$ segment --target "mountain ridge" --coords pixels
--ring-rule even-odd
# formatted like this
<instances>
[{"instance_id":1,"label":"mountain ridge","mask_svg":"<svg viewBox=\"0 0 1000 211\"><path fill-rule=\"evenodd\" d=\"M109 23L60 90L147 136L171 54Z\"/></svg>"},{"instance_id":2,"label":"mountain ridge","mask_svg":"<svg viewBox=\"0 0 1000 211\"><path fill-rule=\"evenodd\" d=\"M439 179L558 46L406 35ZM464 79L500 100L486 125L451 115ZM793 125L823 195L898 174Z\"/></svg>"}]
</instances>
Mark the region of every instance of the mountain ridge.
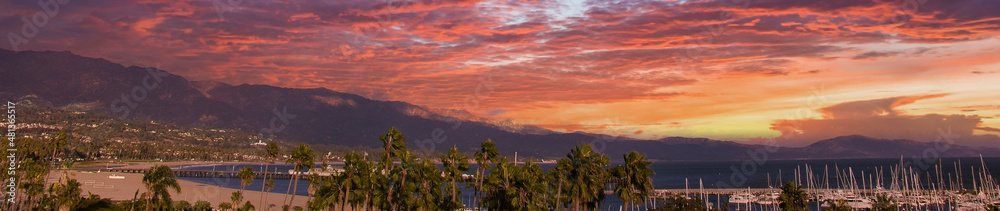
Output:
<instances>
[{"instance_id":1,"label":"mountain ridge","mask_svg":"<svg viewBox=\"0 0 1000 211\"><path fill-rule=\"evenodd\" d=\"M89 58L62 51L28 51L14 52L0 49L0 98L21 99L31 95L47 104L64 109L103 113L131 121L155 120L196 127L217 127L238 129L295 141L353 146L380 147L378 136L394 126L407 135L409 148L430 151L442 151L454 146L467 153L478 149L479 143L488 138L493 139L502 153L512 155L516 152L525 157L553 158L564 156L575 144L590 144L613 159L620 159L620 155L633 150L646 154L650 160L727 160L752 159L753 153L767 150L771 159L899 157L895 153L918 155L932 145L915 141L885 140L859 136L843 136L818 142L802 148L773 147L701 138L670 137L653 140L642 140L598 134L578 133L559 133L528 125L513 127L441 114L433 109L400 101L381 101L323 88L304 89L248 84L232 85L215 81L192 81L156 68L128 67L98 58ZM985 152L999 154L995 149L977 149L955 145L941 152L941 156L974 156ZM872 151L872 147L892 147L900 150Z\"/></svg>"}]
</instances>

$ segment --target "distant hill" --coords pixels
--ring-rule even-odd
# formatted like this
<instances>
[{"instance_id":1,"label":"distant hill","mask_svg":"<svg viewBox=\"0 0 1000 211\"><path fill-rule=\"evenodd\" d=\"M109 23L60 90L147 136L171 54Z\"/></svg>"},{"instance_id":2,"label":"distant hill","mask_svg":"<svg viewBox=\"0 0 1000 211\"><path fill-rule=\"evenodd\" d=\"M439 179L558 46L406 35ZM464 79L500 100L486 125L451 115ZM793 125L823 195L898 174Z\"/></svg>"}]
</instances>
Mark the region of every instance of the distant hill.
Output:
<instances>
[{"instance_id":1,"label":"distant hill","mask_svg":"<svg viewBox=\"0 0 1000 211\"><path fill-rule=\"evenodd\" d=\"M789 159L819 159L842 158L898 158L902 155L908 159L914 156L922 158L925 154L929 157L967 157L983 155L984 156L995 156L1000 155L1000 151L996 148L978 148L949 144L944 141L936 143L917 142L917 141L897 139L880 139L857 135L835 137L831 139L822 140L802 148L797 148L784 152L776 153L776 156Z\"/></svg>"},{"instance_id":2,"label":"distant hill","mask_svg":"<svg viewBox=\"0 0 1000 211\"><path fill-rule=\"evenodd\" d=\"M8 51L0 49L0 99L30 100L34 103L72 111L102 113L128 121L158 121L193 127L213 127L239 129L251 133L270 134L285 139L304 142L356 146L381 147L378 136L394 126L407 135L409 148L413 150L429 150L442 151L454 146L465 152L472 152L487 138L493 139L502 153L511 157L516 151L520 157L553 158L562 157L576 144L588 142L615 160L621 159L621 155L633 150L647 154L650 160L728 160L749 159L748 151L761 151L765 146L696 138L673 137L656 140L638 140L583 133L559 133L531 126L494 124L471 117L457 118L436 112L432 109L403 102L370 100L361 96L324 89L298 89L259 85L233 85L210 81L193 81L152 68L127 67L101 59L88 58L65 52ZM889 157L920 155L929 144L902 140L883 140L857 136L846 136L819 142L803 148L778 148L769 157L779 159ZM974 156L986 152L997 154L995 149L975 149L956 146L941 155L956 156Z\"/></svg>"}]
</instances>

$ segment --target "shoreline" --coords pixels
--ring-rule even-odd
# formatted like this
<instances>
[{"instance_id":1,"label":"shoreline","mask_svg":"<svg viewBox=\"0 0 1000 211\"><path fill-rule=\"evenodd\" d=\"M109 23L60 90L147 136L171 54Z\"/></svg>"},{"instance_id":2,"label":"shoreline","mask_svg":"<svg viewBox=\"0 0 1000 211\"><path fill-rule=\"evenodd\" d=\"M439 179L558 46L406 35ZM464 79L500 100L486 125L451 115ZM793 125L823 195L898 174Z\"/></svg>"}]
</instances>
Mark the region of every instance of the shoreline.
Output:
<instances>
[{"instance_id":1,"label":"shoreline","mask_svg":"<svg viewBox=\"0 0 1000 211\"><path fill-rule=\"evenodd\" d=\"M128 173L96 172L90 173L77 170L54 170L49 173L47 180L49 184L58 183L64 174L72 179L76 179L81 185L81 192L94 194L104 198L108 198L114 201L122 201L134 199L138 190L138 196L146 191L141 181L142 174ZM215 207L224 202L230 202L231 193L240 190L193 182L181 179L177 179L181 192L170 191L172 201L186 201L192 205L199 201L208 201ZM261 204L262 192L247 189L243 191L244 203L249 200L257 210L270 210ZM286 195L268 192L263 195L266 199L264 203L276 205L271 210L280 210ZM290 205L306 208L307 196L296 196L294 203ZM126 177L123 179L108 179L113 174Z\"/></svg>"},{"instance_id":2,"label":"shoreline","mask_svg":"<svg viewBox=\"0 0 1000 211\"><path fill-rule=\"evenodd\" d=\"M78 165L73 168L80 169L102 168L106 165L115 166L114 168L148 168L154 165L166 165L174 168L182 166L203 165L231 165L235 164L250 165L256 165L267 164L267 162L261 161L130 161L118 162L97 161L84 165ZM334 162L327 162L328 165L339 166L346 164L342 161L336 161ZM547 161L545 162L532 162L535 164L557 164L557 161ZM276 162L268 164L271 165L292 165L277 160ZM468 164L473 165L477 165L479 164L470 158ZM528 161L517 161L516 164L526 164ZM443 164L441 161L433 161L432 164ZM402 164L398 161L394 161L395 164ZM315 163L318 166L322 163Z\"/></svg>"},{"instance_id":3,"label":"shoreline","mask_svg":"<svg viewBox=\"0 0 1000 211\"><path fill-rule=\"evenodd\" d=\"M136 161L114 162L100 161L89 164L76 166L73 168L80 169L101 168L105 166L118 166L112 168L149 168L155 165L166 165L172 168L183 166L204 165L229 165L238 164L249 165L266 164L266 162L255 162L233 161L221 161L217 162L207 161L168 161L164 162L154 161ZM268 165L273 165L286 164L282 162L275 162ZM343 164L343 162L333 162L327 164Z\"/></svg>"}]
</instances>

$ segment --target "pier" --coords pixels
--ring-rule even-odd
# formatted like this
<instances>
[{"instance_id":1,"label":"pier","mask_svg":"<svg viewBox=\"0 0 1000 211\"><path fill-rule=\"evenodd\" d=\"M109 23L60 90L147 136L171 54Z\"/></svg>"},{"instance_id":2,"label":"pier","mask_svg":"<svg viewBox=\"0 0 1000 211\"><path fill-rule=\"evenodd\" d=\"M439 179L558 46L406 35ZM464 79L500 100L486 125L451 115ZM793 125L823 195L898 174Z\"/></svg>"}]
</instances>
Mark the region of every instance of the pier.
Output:
<instances>
[{"instance_id":1,"label":"pier","mask_svg":"<svg viewBox=\"0 0 1000 211\"><path fill-rule=\"evenodd\" d=\"M223 171L201 170L177 170L175 169L171 171L178 177L214 178L238 178L238 171ZM271 178L276 179L292 179L295 174L278 172L254 172L256 179ZM125 173L133 173L142 174L146 173L149 169L114 168L110 169L100 169L101 171Z\"/></svg>"}]
</instances>

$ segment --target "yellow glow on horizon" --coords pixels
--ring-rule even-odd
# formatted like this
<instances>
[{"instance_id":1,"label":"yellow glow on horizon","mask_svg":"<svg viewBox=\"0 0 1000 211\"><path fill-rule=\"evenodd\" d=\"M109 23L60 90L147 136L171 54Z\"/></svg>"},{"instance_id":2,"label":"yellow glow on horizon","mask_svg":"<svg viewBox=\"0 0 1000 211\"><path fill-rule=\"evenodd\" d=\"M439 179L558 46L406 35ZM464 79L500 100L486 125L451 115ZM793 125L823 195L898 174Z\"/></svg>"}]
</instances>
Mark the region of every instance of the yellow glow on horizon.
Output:
<instances>
[{"instance_id":1,"label":"yellow glow on horizon","mask_svg":"<svg viewBox=\"0 0 1000 211\"><path fill-rule=\"evenodd\" d=\"M602 125L602 120L615 119L615 123L601 129L582 129L586 132L621 134L636 138L651 139L673 136L702 137L723 140L742 140L761 137L779 137L779 132L769 129L774 120L822 118L817 109L845 102L930 94L950 94L944 97L923 100L897 108L907 115L944 114L978 115L984 117L982 126L1000 128L1000 109L969 111L960 107L996 105L995 99L1000 99L997 79L1000 75L1000 62L992 58L1000 54L1000 40L984 40L952 45L898 45L891 49L910 49L918 47L938 47L922 55L883 59L878 61L843 59L825 60L798 60L803 70L822 67L830 68L813 74L797 73L780 76L730 76L721 74L700 76L698 84L657 88L657 92L683 92L687 94L660 99L631 100L597 103L546 102L551 107L510 111L506 116L516 119L525 119L560 132L573 132L557 125L572 124L590 125L595 128ZM863 48L878 48L892 45L867 45ZM976 69L984 74L975 74ZM981 131L976 133L993 134Z\"/></svg>"}]
</instances>

